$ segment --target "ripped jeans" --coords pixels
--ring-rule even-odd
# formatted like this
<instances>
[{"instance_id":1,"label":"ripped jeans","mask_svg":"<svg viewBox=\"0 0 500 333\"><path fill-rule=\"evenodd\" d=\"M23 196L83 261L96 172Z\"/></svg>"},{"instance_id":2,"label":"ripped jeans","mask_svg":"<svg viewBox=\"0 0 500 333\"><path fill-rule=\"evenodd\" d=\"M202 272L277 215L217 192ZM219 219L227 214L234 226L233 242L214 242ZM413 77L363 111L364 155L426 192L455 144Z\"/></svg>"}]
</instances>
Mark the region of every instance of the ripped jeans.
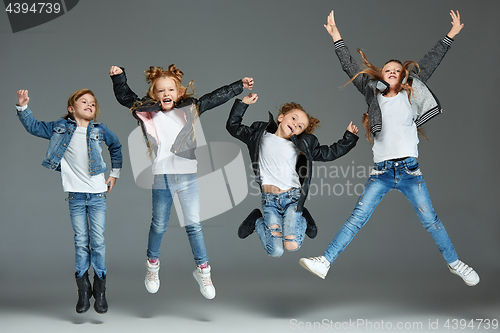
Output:
<instances>
[{"instance_id":1,"label":"ripped jeans","mask_svg":"<svg viewBox=\"0 0 500 333\"><path fill-rule=\"evenodd\" d=\"M332 263L351 241L359 230L364 226L383 197L391 190L397 190L404 194L415 210L424 228L430 233L447 263L451 263L459 258L444 227L434 211L426 185L417 161L415 157L410 157L400 161L385 161L375 164L369 178L352 214L341 228L324 253L325 258Z\"/></svg>"},{"instance_id":2,"label":"ripped jeans","mask_svg":"<svg viewBox=\"0 0 500 333\"><path fill-rule=\"evenodd\" d=\"M307 223L301 212L297 212L295 209L301 193L300 189L296 188L282 193L277 194L262 192L262 204L263 216L256 221L255 229L267 253L273 257L280 257L284 252L284 247L290 251L295 251L299 249L303 242Z\"/></svg>"}]
</instances>

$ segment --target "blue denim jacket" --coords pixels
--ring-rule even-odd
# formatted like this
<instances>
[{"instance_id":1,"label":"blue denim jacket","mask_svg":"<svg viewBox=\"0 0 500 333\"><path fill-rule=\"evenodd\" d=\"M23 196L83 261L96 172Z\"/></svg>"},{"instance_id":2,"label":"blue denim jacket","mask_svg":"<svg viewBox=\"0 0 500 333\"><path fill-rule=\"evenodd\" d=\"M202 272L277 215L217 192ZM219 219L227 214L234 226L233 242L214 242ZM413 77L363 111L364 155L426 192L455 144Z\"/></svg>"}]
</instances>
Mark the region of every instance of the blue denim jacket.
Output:
<instances>
[{"instance_id":1,"label":"blue denim jacket","mask_svg":"<svg viewBox=\"0 0 500 333\"><path fill-rule=\"evenodd\" d=\"M49 122L39 121L35 119L29 107L22 111L17 113L21 122L28 132L33 135L50 140L47 153L43 161L42 166L53 170L60 171L60 162L70 142L77 125L74 120L61 118L55 121ZM89 156L90 172L91 176L97 175L106 172L108 169L102 157L102 148L101 144L103 140L108 147L111 159L112 168L122 168L122 160L121 145L116 135L103 124L91 121L87 128L87 144Z\"/></svg>"}]
</instances>

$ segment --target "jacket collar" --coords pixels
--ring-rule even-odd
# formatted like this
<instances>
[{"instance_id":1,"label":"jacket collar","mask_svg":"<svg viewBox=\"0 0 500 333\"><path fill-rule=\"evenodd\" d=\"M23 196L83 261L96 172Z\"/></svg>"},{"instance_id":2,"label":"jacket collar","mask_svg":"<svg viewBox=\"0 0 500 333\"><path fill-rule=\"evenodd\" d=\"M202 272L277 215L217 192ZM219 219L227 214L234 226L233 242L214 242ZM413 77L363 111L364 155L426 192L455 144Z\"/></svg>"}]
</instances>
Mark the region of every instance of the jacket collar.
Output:
<instances>
[{"instance_id":1,"label":"jacket collar","mask_svg":"<svg viewBox=\"0 0 500 333\"><path fill-rule=\"evenodd\" d=\"M268 112L269 116L268 126L267 124L266 129L266 130L271 133L275 133L277 131L278 127L271 112Z\"/></svg>"}]
</instances>

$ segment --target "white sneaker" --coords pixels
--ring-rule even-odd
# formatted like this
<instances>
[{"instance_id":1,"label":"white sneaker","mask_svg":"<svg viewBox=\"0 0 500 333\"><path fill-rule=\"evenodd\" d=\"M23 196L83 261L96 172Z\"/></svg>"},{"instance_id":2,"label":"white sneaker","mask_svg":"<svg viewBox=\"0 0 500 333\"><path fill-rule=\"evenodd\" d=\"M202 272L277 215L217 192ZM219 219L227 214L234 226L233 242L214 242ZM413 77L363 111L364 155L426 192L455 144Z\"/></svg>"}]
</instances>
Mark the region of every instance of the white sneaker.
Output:
<instances>
[{"instance_id":1,"label":"white sneaker","mask_svg":"<svg viewBox=\"0 0 500 333\"><path fill-rule=\"evenodd\" d=\"M448 267L449 269L452 273L457 275L461 277L468 286L474 286L479 283L480 280L478 275L473 268L469 266L463 262L459 260L459 262L453 269L449 264Z\"/></svg>"},{"instance_id":2,"label":"white sneaker","mask_svg":"<svg viewBox=\"0 0 500 333\"><path fill-rule=\"evenodd\" d=\"M211 280L211 266L207 266L209 267L202 269L198 266L193 272L193 276L198 283L200 287L200 291L203 296L208 299L212 299L216 296L216 292Z\"/></svg>"},{"instance_id":3,"label":"white sneaker","mask_svg":"<svg viewBox=\"0 0 500 333\"><path fill-rule=\"evenodd\" d=\"M324 256L320 256L318 257L302 258L299 260L299 264L307 270L323 279L325 279L330 267L330 263Z\"/></svg>"},{"instance_id":4,"label":"white sneaker","mask_svg":"<svg viewBox=\"0 0 500 333\"><path fill-rule=\"evenodd\" d=\"M158 260L156 264L151 264L149 260L146 261L147 272L144 283L146 288L149 293L156 293L158 290L160 286L159 273L160 265L160 261Z\"/></svg>"}]
</instances>

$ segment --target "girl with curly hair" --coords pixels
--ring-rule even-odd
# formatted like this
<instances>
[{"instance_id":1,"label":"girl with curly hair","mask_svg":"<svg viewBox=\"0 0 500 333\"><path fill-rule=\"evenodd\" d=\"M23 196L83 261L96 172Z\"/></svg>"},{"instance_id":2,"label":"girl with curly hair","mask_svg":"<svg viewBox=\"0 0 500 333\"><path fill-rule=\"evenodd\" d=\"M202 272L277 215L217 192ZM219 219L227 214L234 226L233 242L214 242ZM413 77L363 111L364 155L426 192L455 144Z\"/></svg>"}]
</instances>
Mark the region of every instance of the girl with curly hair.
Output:
<instances>
[{"instance_id":1,"label":"girl with curly hair","mask_svg":"<svg viewBox=\"0 0 500 333\"><path fill-rule=\"evenodd\" d=\"M307 197L312 174L312 161L331 161L345 155L356 145L358 128L351 122L348 126L343 138L330 146L319 144L318 140L312 133L319 124L319 120L307 114L301 105L293 102L284 104L279 111L276 123L270 113L268 121L255 122L250 126L242 125L242 118L249 104L255 103L259 97L255 94L250 94L241 100L237 99L234 104L228 119L226 127L230 134L247 144L252 162L253 170L256 176L256 181L260 186L262 194L262 212L258 209L253 210L241 224L238 230L238 237L245 238L256 231L267 254L273 257L279 257L283 254L285 249L289 251L296 251L302 246L308 223L312 218L304 207L304 203Z\"/></svg>"},{"instance_id":2,"label":"girl with curly hair","mask_svg":"<svg viewBox=\"0 0 500 333\"><path fill-rule=\"evenodd\" d=\"M252 89L254 79L246 77L229 85L224 86L197 99L182 84L183 72L172 63L166 71L161 67L151 67L144 72L147 81L150 85L146 96L139 98L128 86L124 69L113 65L109 71L113 84L114 93L119 103L132 110L132 115L138 122L154 159L152 166L154 181L152 188L152 220L149 232L146 267L145 287L151 293L156 293L160 286L159 273L160 263L159 259L162 240L167 227L174 195L177 194L182 207L185 226L196 265L193 275L200 287L200 291L205 298L213 299L216 293L211 278L211 272L200 221L200 207L198 185L196 177L197 161L194 153L196 146L196 134L194 130L194 123L201 114L226 102L243 91L243 88Z\"/></svg>"}]
</instances>

